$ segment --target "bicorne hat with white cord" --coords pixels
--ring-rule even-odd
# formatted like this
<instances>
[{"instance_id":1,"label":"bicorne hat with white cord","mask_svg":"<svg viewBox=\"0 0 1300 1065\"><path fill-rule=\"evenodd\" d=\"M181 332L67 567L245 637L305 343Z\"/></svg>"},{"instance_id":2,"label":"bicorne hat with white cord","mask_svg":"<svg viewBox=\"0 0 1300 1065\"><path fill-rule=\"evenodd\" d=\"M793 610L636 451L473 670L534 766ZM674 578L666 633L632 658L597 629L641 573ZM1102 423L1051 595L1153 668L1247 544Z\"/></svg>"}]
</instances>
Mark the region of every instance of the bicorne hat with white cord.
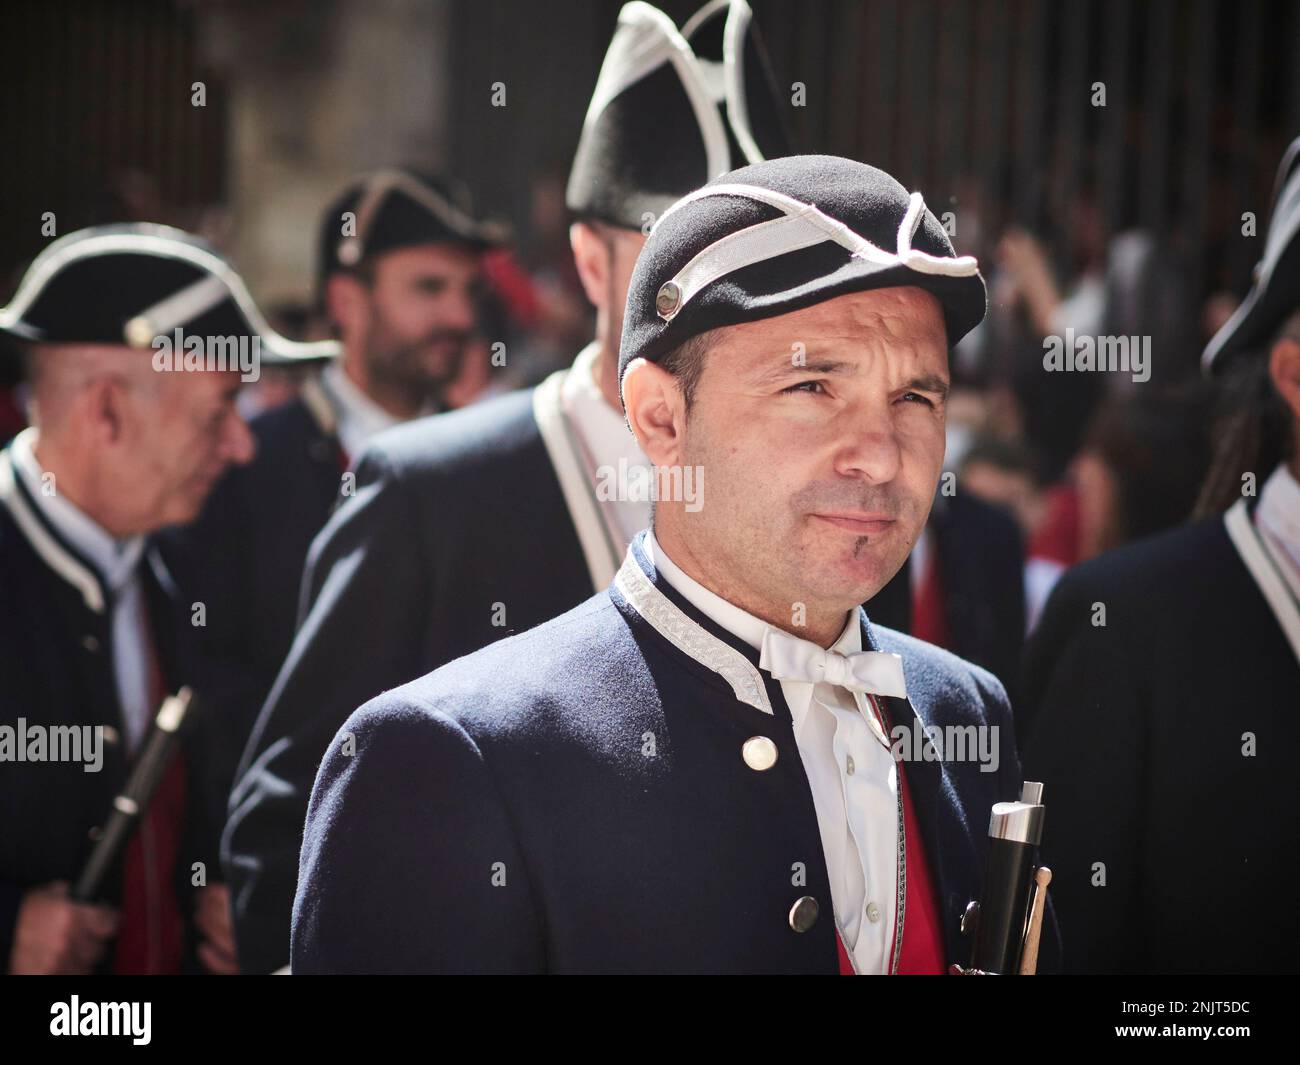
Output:
<instances>
[{"instance_id":1,"label":"bicorne hat with white cord","mask_svg":"<svg viewBox=\"0 0 1300 1065\"><path fill-rule=\"evenodd\" d=\"M1280 328L1300 307L1300 137L1291 143L1280 164L1275 184L1272 211L1261 257L1256 267L1252 287L1237 310L1211 340L1203 353L1202 366L1206 373L1217 374L1243 354L1262 354Z\"/></svg>"},{"instance_id":2,"label":"bicorne hat with white cord","mask_svg":"<svg viewBox=\"0 0 1300 1065\"><path fill-rule=\"evenodd\" d=\"M340 352L336 341L305 343L290 340L271 328L253 301L241 277L224 257L198 237L174 228L141 222L82 229L54 241L32 261L8 306L0 309L0 332L25 342L49 344L91 344L153 349L156 337L171 337L177 329L190 336L258 339L262 365L294 364L332 358Z\"/></svg>"},{"instance_id":3,"label":"bicorne hat with white cord","mask_svg":"<svg viewBox=\"0 0 1300 1065\"><path fill-rule=\"evenodd\" d=\"M914 286L932 293L941 304L950 348L984 318L987 292L975 258L956 255L944 227L926 207L919 191L910 193L890 175L872 166L839 157L809 155L775 159L730 172L682 198L662 216L639 255L630 283L620 351L619 381L632 358L658 361L690 338L717 328L778 316L849 293L879 288Z\"/></svg>"},{"instance_id":4,"label":"bicorne hat with white cord","mask_svg":"<svg viewBox=\"0 0 1300 1065\"><path fill-rule=\"evenodd\" d=\"M678 29L666 13L638 0L623 6L587 112L567 187L566 202L573 215L631 229L642 229L681 196L730 169L790 151L781 106L749 5L742 0L712 0Z\"/></svg>"}]
</instances>

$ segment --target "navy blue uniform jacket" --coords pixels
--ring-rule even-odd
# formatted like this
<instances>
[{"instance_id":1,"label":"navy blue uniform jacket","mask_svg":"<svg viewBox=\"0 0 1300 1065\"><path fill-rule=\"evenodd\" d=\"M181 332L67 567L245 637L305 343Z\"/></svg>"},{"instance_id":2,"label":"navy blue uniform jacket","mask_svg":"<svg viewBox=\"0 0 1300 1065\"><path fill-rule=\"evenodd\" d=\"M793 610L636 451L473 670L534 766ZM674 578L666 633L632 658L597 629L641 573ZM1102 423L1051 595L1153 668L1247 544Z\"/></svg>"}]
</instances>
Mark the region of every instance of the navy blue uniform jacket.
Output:
<instances>
[{"instance_id":1,"label":"navy blue uniform jacket","mask_svg":"<svg viewBox=\"0 0 1300 1065\"><path fill-rule=\"evenodd\" d=\"M29 889L56 880L76 881L92 850L91 830L104 824L132 766L123 745L124 723L113 672L112 596L100 575L49 523L11 465L8 451L0 453L0 725L16 729L20 717L31 727L105 726L102 769L87 773L80 762L0 762L0 965L7 967L22 898ZM187 769L186 809L173 880L183 917L189 917L192 862L204 862L209 882L218 881L217 838L225 803L212 774L212 726L204 705L187 723L181 754ZM189 614L158 552L150 547L139 562L144 602L166 688L172 692L185 683L204 691L204 677L188 640ZM104 898L115 905L120 902L120 874L110 875ZM187 926L187 947L195 944L195 929ZM107 971L113 953L107 949L100 970ZM187 967L198 965L189 951Z\"/></svg>"},{"instance_id":2,"label":"navy blue uniform jacket","mask_svg":"<svg viewBox=\"0 0 1300 1065\"><path fill-rule=\"evenodd\" d=\"M637 544L609 591L524 634L500 642L370 701L349 718L328 749L316 780L307 818L293 918L292 961L294 972L728 972L837 973L838 964L830 891L813 801L779 683L757 668L757 652L706 619L656 576ZM870 626L862 614L864 647L902 654L910 700L887 700L894 724L910 724L913 706L925 725L997 725L1000 766L987 774L974 762L909 761L907 771L938 893L947 962L966 961L969 947L958 932L959 915L980 889L989 811L995 801L1017 797L1021 781L1009 711L1001 685L991 674L907 636ZM742 761L741 746L756 734L770 737L779 752L774 768L758 773ZM806 933L794 932L787 917L794 901L808 894L819 901L821 916ZM1045 968L1060 958L1053 930L1045 938Z\"/></svg>"},{"instance_id":3,"label":"navy blue uniform jacket","mask_svg":"<svg viewBox=\"0 0 1300 1065\"><path fill-rule=\"evenodd\" d=\"M533 413L533 392L527 390L397 427L376 436L356 463L356 495L345 499L313 545L303 581L301 629L248 742L232 798L222 850L230 879L241 967L251 972L270 972L289 962L289 927L302 829L312 782L331 739L352 711L368 699L502 637L552 618L588 598L593 590L581 546Z\"/></svg>"},{"instance_id":4,"label":"navy blue uniform jacket","mask_svg":"<svg viewBox=\"0 0 1300 1065\"><path fill-rule=\"evenodd\" d=\"M1029 643L1021 738L1028 773L1048 782L1044 852L1073 971L1092 973L1294 972L1299 964L1300 914L1285 891L1300 875L1300 792L1294 776L1294 754L1300 742L1300 664L1219 518L1184 527L1106 554L1073 569L1060 580Z\"/></svg>"},{"instance_id":5,"label":"navy blue uniform jacket","mask_svg":"<svg viewBox=\"0 0 1300 1065\"><path fill-rule=\"evenodd\" d=\"M221 764L227 792L258 713L293 640L303 568L311 542L327 520L339 496L342 471L338 441L321 424L301 397L259 415L250 422L259 449L252 463L226 472L196 521L161 538L163 553L187 602L205 604L205 626L195 629L213 679L206 694L209 707L221 724Z\"/></svg>"}]
</instances>

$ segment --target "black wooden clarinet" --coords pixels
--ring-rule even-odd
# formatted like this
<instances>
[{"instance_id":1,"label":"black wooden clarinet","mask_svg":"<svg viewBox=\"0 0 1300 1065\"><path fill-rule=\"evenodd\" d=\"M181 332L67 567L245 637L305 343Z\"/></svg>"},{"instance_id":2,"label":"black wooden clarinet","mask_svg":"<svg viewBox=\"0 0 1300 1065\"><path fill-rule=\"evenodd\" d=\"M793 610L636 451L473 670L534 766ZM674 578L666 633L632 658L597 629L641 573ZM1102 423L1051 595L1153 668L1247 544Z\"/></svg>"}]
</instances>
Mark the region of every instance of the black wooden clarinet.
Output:
<instances>
[{"instance_id":1,"label":"black wooden clarinet","mask_svg":"<svg viewBox=\"0 0 1300 1065\"><path fill-rule=\"evenodd\" d=\"M90 902L97 900L106 878L121 856L179 747L179 732L194 703L192 689L184 687L163 701L121 793L115 797L109 816L85 866L72 889L71 897L77 901Z\"/></svg>"},{"instance_id":2,"label":"black wooden clarinet","mask_svg":"<svg viewBox=\"0 0 1300 1065\"><path fill-rule=\"evenodd\" d=\"M962 932L975 936L969 967L952 966L950 972L961 975L1029 975L1035 971L1050 869L1035 865L1045 819L1041 783L1025 781L1019 801L996 803L992 809L989 830L989 845L983 891L980 901L970 903L962 920Z\"/></svg>"}]
</instances>

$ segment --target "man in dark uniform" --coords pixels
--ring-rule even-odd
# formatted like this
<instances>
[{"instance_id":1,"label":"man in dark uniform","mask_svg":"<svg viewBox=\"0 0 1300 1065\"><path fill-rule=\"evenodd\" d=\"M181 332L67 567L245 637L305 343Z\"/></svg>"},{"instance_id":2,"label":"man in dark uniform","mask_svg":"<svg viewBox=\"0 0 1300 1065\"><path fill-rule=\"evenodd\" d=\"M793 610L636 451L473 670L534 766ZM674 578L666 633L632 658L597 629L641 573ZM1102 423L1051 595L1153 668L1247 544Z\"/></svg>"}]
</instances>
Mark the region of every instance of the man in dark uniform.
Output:
<instances>
[{"instance_id":1,"label":"man in dark uniform","mask_svg":"<svg viewBox=\"0 0 1300 1065\"><path fill-rule=\"evenodd\" d=\"M617 356L627 284L646 227L679 196L733 166L783 149L775 93L744 2L704 8L681 32L657 9L641 2L624 7L598 80L570 176L568 205L577 220L571 232L576 264L597 313L597 340L540 387L394 430L377 439L357 463L357 488L315 542L303 590L304 617L291 652L260 716L235 789L223 852L227 857L242 964L256 972L287 964L289 924L303 821L312 780L332 736L355 707L377 693L502 637L553 617L607 586L632 536L649 523L648 470L618 405Z\"/></svg>"},{"instance_id":2,"label":"man in dark uniform","mask_svg":"<svg viewBox=\"0 0 1300 1065\"><path fill-rule=\"evenodd\" d=\"M231 766L237 764L257 714L290 646L297 617L299 587L308 548L340 497L353 489L347 467L376 432L440 407L440 390L456 377L475 323L475 296L481 280L480 253L496 239L494 227L476 222L439 182L402 170L375 171L350 187L323 214L319 235L318 288L321 307L339 339L340 357L306 379L297 398L252 419L259 451L253 462L226 474L197 521L165 539L165 553L185 594L206 605L205 654L223 667L218 688L208 696L219 701L230 730Z\"/></svg>"},{"instance_id":3,"label":"man in dark uniform","mask_svg":"<svg viewBox=\"0 0 1300 1065\"><path fill-rule=\"evenodd\" d=\"M861 608L899 569L926 521L942 464L949 347L983 318L986 292L974 258L955 256L943 228L921 200L878 169L830 156L794 156L737 169L679 201L654 229L631 277L620 360L622 394L631 427L660 476L653 528L637 536L610 587L566 614L373 699L346 722L323 760L308 813L293 926L293 971L941 973L969 956L958 925L981 884L982 830L993 803L1017 796L1021 783L1006 694L994 676L928 644L869 623ZM905 741L919 727L982 736L979 756L939 741L938 761ZM695 508L682 486L704 476L704 500ZM1044 961L1052 965L1059 949L1049 928Z\"/></svg>"},{"instance_id":4,"label":"man in dark uniform","mask_svg":"<svg viewBox=\"0 0 1300 1065\"><path fill-rule=\"evenodd\" d=\"M1055 589L1028 649L1025 687L1027 714L1020 727L1029 771L1052 784L1054 796L1045 849L1067 944L1067 968L1079 972L1279 972L1295 970L1300 917L1284 892L1300 872L1300 799L1292 764L1300 733L1300 456L1300 144L1298 139L1285 157L1255 284L1238 311L1206 348L1203 364L1230 396L1237 409L1217 428L1218 450L1205 497L1214 516L1104 555L1069 571Z\"/></svg>"},{"instance_id":5,"label":"man in dark uniform","mask_svg":"<svg viewBox=\"0 0 1300 1065\"><path fill-rule=\"evenodd\" d=\"M250 461L255 445L233 402L243 376L256 375L262 366L320 357L322 349L289 343L267 329L232 268L205 245L184 233L158 226L132 225L83 230L52 243L31 265L10 304L0 312L0 330L25 353L32 398L31 423L0 455L0 721L0 954L9 972L176 972L189 957L216 973L236 969L228 894L219 881L216 850L221 814L210 775L217 763L203 722L185 737L183 757L172 763L112 875L102 904L76 901L67 892L92 848L92 830L103 825L140 750L162 698L183 684L202 685L202 672L189 647L193 617L149 538L156 529L194 517L225 466Z\"/></svg>"}]
</instances>

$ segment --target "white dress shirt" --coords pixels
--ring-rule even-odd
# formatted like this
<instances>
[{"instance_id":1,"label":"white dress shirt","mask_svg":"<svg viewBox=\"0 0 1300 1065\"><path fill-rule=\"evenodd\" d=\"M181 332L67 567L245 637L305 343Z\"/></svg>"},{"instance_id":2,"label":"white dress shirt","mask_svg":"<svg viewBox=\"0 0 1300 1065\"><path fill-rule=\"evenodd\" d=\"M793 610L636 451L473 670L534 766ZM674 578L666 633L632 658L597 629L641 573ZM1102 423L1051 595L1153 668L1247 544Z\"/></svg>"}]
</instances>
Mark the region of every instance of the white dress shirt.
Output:
<instances>
[{"instance_id":1,"label":"white dress shirt","mask_svg":"<svg viewBox=\"0 0 1300 1065\"><path fill-rule=\"evenodd\" d=\"M596 380L594 371L599 352L597 344L593 342L579 354L564 380L560 398L565 412L576 432L593 485L600 481L602 468L620 477L620 487L641 478L646 486L652 485L652 467L627 424L623 412L610 405ZM646 493L619 491L617 498L599 501L599 509L615 542L625 551L635 535L650 524L651 503Z\"/></svg>"},{"instance_id":2,"label":"white dress shirt","mask_svg":"<svg viewBox=\"0 0 1300 1065\"><path fill-rule=\"evenodd\" d=\"M781 681L782 691L790 711L800 755L812 792L830 885L836 924L857 972L882 974L890 971L897 911L899 803L897 766L868 697L831 684ZM645 540L646 553L659 574L697 610L756 649L761 649L769 624L716 595L682 571L664 552L652 533ZM861 634L856 611L830 649L845 655L861 651Z\"/></svg>"},{"instance_id":3,"label":"white dress shirt","mask_svg":"<svg viewBox=\"0 0 1300 1065\"><path fill-rule=\"evenodd\" d=\"M19 434L10 445L15 470L43 515L61 538L97 570L105 585L110 616L110 635L114 681L122 714L126 748L135 751L147 731L157 708L150 705L150 680L153 667L140 569L144 546L144 536L117 539L64 496L58 494L57 479L51 479L52 490L46 487L45 473L34 452L37 430L30 428Z\"/></svg>"},{"instance_id":4,"label":"white dress shirt","mask_svg":"<svg viewBox=\"0 0 1300 1065\"><path fill-rule=\"evenodd\" d=\"M1256 526L1282 574L1293 596L1300 600L1300 485L1284 462L1276 468L1265 483L1255 513Z\"/></svg>"},{"instance_id":5,"label":"white dress shirt","mask_svg":"<svg viewBox=\"0 0 1300 1065\"><path fill-rule=\"evenodd\" d=\"M321 372L321 382L332 403L336 419L336 434L349 460L359 456L368 440L378 433L397 424L401 421L372 399L352 381L339 360L334 360Z\"/></svg>"}]
</instances>

